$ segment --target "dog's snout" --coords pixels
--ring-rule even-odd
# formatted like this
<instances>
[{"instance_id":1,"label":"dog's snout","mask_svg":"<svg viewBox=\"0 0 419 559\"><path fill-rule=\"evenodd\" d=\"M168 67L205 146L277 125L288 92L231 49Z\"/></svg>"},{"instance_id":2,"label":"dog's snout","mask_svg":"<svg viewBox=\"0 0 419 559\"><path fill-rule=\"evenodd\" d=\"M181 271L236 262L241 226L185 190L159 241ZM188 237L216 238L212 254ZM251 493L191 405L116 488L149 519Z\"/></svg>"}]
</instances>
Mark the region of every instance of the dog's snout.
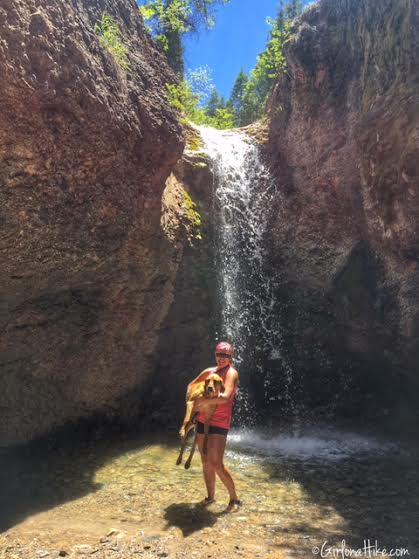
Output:
<instances>
[{"instance_id":1,"label":"dog's snout","mask_svg":"<svg viewBox=\"0 0 419 559\"><path fill-rule=\"evenodd\" d=\"M213 392L214 390L215 389L211 386L208 386L208 392Z\"/></svg>"}]
</instances>

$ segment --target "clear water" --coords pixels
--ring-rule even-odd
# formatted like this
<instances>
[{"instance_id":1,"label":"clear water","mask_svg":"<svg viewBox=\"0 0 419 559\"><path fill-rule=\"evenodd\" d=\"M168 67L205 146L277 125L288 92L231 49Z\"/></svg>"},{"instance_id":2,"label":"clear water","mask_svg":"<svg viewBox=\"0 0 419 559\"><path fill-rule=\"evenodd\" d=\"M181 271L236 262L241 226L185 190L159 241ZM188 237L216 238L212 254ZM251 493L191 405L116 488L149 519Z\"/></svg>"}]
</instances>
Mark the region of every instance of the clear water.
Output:
<instances>
[{"instance_id":1,"label":"clear water","mask_svg":"<svg viewBox=\"0 0 419 559\"><path fill-rule=\"evenodd\" d=\"M244 508L236 515L223 514L229 496L217 480L216 502L207 509L196 505L206 495L199 456L194 457L190 471L175 466L178 449L176 436L160 433L147 437L109 437L100 441L70 445L55 451L42 449L14 451L9 450L1 452L0 491L3 499L0 514L0 553L7 548L9 557L36 559L41 549L56 557L59 549L67 550L70 558L82 556L75 550L77 545L90 544L99 558L168 557L172 559L259 558L289 559L293 557L313 558L312 548L321 546L326 541L337 548L344 539L350 548L359 548L366 538L377 539L381 547L406 547L413 558L419 557L419 452L411 447L408 451L396 443L335 431L321 430L316 432L286 433L270 437L260 433L239 431L230 435L225 462L233 476ZM99 542L113 529L120 532L106 543Z\"/></svg>"}]
</instances>

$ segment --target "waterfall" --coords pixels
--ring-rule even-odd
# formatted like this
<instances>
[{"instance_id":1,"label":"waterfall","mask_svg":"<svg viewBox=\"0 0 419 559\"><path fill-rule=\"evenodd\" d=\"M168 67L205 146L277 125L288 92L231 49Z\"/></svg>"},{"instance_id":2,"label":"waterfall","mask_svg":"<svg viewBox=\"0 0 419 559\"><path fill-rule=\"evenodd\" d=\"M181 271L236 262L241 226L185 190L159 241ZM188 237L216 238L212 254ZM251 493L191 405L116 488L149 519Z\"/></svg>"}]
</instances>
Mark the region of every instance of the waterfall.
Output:
<instances>
[{"instance_id":1,"label":"waterfall","mask_svg":"<svg viewBox=\"0 0 419 559\"><path fill-rule=\"evenodd\" d=\"M219 295L219 324L218 339L225 339L233 344L235 351L234 363L240 374L240 388L236 410L239 420L246 420L246 424L251 423L261 402L274 405L280 399L280 408L293 406L290 391L292 376L292 369L287 359L281 327L280 312L273 293L273 281L267 272L266 243L269 212L275 192L275 185L266 166L261 159L257 145L250 137L236 131L222 131L204 127L199 127L206 151L212 163L214 178L214 211L216 250L216 266Z\"/></svg>"}]
</instances>

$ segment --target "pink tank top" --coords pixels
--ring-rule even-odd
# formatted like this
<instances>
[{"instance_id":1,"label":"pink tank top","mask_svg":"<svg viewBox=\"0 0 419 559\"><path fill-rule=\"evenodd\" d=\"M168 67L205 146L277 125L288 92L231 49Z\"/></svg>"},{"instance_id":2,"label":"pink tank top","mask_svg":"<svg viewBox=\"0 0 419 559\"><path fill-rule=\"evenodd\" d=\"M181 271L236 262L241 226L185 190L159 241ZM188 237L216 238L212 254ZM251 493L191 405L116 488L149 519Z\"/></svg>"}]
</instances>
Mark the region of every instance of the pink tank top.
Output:
<instances>
[{"instance_id":1,"label":"pink tank top","mask_svg":"<svg viewBox=\"0 0 419 559\"><path fill-rule=\"evenodd\" d=\"M237 390L237 384L228 403L218 404L216 409L210 421L210 425L212 425L228 429L230 428L233 407L235 395ZM206 375L201 379L203 380L212 373L216 373L222 378L224 383L226 378L227 373L231 366L228 366L218 370L216 366L208 370ZM201 411L198 416L197 420L202 423L206 422L205 421L205 414Z\"/></svg>"}]
</instances>

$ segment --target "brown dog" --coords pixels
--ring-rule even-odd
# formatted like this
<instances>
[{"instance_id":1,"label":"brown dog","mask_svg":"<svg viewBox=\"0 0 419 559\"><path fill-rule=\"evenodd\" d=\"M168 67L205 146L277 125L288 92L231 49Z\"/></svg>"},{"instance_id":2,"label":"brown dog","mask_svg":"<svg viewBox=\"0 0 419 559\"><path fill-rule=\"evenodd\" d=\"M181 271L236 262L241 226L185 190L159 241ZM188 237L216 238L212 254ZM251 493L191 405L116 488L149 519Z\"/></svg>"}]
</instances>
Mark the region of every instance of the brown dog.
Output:
<instances>
[{"instance_id":1,"label":"brown dog","mask_svg":"<svg viewBox=\"0 0 419 559\"><path fill-rule=\"evenodd\" d=\"M212 399L217 398L220 393L224 391L224 384L222 378L215 373L212 373L203 381L192 383L188 386L186 397L186 413L179 434L181 438L181 447L179 456L175 465L181 464L189 433L195 428L195 435L190 454L185 464L187 470L190 466L191 462L196 446L197 435L196 432L196 419L199 411L204 411L205 415L203 453L207 454L207 444L209 427L209 423L217 405Z\"/></svg>"}]
</instances>

